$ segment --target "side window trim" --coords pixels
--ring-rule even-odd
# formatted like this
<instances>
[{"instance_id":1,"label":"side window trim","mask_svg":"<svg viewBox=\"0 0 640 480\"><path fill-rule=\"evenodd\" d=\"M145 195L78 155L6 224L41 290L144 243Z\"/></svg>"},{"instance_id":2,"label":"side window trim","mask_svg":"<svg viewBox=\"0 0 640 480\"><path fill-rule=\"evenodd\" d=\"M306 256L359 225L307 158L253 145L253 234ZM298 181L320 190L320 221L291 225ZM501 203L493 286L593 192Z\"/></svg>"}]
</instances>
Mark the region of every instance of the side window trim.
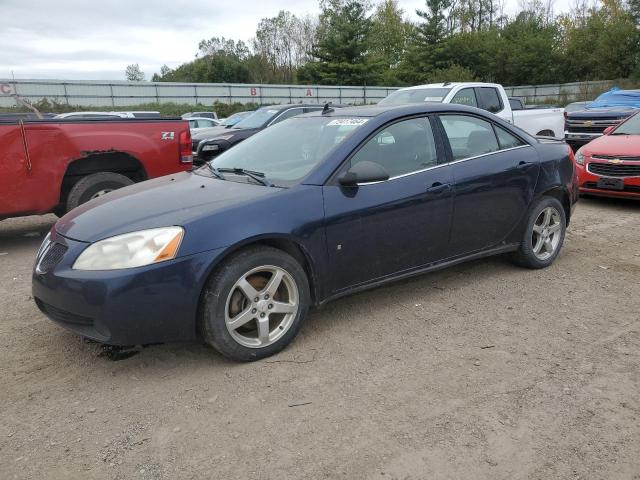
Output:
<instances>
[{"instance_id":1,"label":"side window trim","mask_svg":"<svg viewBox=\"0 0 640 480\"><path fill-rule=\"evenodd\" d=\"M492 121L477 115L452 111L450 112L439 112L434 119L438 125L438 129L442 138L443 146L445 150L445 155L444 156L447 160L445 164L452 164L462 162L509 151L533 146L531 144L509 130L506 131L524 143L522 145L504 149L502 149L497 135L496 128L502 128ZM482 154L458 159L453 159L453 152L447 135L441 117L447 115L466 116L486 121L491 124L497 143L500 148L499 150Z\"/></svg>"},{"instance_id":2,"label":"side window trim","mask_svg":"<svg viewBox=\"0 0 640 480\"><path fill-rule=\"evenodd\" d=\"M374 182L377 183L382 183L405 177L411 175L418 174L430 169L439 168L448 164L448 162L440 163L440 158L445 158L446 153L443 141L436 132L434 128L435 114L418 114L393 120L379 127L356 146L336 169L324 184L327 186L339 186L338 178L343 172L345 167L351 160L367 143L378 135L382 131L397 123L418 118L424 118L430 125L434 139L438 164L429 166L419 170L399 175L393 176L383 182Z\"/></svg>"}]
</instances>

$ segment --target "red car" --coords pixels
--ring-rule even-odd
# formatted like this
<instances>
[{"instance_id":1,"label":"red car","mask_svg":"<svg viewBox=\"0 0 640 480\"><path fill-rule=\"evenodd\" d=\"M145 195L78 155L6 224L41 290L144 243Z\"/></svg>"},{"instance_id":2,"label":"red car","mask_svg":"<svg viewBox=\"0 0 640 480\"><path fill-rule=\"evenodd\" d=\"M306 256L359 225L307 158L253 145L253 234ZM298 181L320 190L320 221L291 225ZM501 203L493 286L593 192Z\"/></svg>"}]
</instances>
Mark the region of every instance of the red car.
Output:
<instances>
[{"instance_id":1,"label":"red car","mask_svg":"<svg viewBox=\"0 0 640 480\"><path fill-rule=\"evenodd\" d=\"M616 126L609 127L604 131L604 135L590 142L579 149L575 155L576 166L579 179L579 190L581 194L588 194L613 197L627 197L640 199L640 114L635 114Z\"/></svg>"}]
</instances>

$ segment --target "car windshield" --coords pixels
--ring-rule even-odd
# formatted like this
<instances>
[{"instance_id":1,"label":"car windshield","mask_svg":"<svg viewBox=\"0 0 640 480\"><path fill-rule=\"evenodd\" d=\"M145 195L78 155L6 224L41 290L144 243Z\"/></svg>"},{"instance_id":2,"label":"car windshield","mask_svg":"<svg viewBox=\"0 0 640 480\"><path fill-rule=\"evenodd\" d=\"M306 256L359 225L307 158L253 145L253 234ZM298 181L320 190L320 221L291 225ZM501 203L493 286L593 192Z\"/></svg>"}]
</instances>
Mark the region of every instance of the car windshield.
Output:
<instances>
[{"instance_id":1,"label":"car windshield","mask_svg":"<svg viewBox=\"0 0 640 480\"><path fill-rule=\"evenodd\" d=\"M635 114L626 121L617 127L612 133L612 135L640 135L640 115Z\"/></svg>"},{"instance_id":2,"label":"car windshield","mask_svg":"<svg viewBox=\"0 0 640 480\"><path fill-rule=\"evenodd\" d=\"M379 105L399 105L413 103L432 102L441 103L451 89L449 88L421 88L419 89L410 89L398 90L392 93L384 99L379 102Z\"/></svg>"},{"instance_id":3,"label":"car windshield","mask_svg":"<svg viewBox=\"0 0 640 480\"><path fill-rule=\"evenodd\" d=\"M251 114L244 118L234 125L234 128L249 129L255 128L259 128L274 117L281 111L276 108L271 107L264 107L257 110Z\"/></svg>"},{"instance_id":4,"label":"car windshield","mask_svg":"<svg viewBox=\"0 0 640 480\"><path fill-rule=\"evenodd\" d=\"M291 186L304 177L318 164L324 159L331 149L340 143L369 119L360 117L304 117L285 120L253 136L213 159L210 165L223 171L227 169L242 169L263 174L266 179L278 186Z\"/></svg>"},{"instance_id":5,"label":"car windshield","mask_svg":"<svg viewBox=\"0 0 640 480\"><path fill-rule=\"evenodd\" d=\"M220 123L220 125L227 126L233 126L252 113L253 112L241 112L232 115Z\"/></svg>"}]
</instances>

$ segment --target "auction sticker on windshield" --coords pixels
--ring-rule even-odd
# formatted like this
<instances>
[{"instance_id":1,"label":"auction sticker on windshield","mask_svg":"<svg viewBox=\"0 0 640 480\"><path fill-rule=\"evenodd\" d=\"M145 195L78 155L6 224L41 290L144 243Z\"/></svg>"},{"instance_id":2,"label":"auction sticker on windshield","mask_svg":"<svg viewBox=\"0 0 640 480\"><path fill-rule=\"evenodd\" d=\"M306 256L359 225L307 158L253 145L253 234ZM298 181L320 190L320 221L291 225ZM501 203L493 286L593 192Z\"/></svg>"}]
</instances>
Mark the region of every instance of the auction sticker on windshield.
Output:
<instances>
[{"instance_id":1,"label":"auction sticker on windshield","mask_svg":"<svg viewBox=\"0 0 640 480\"><path fill-rule=\"evenodd\" d=\"M341 118L333 120L326 125L331 126L358 126L362 125L369 120L365 118Z\"/></svg>"}]
</instances>

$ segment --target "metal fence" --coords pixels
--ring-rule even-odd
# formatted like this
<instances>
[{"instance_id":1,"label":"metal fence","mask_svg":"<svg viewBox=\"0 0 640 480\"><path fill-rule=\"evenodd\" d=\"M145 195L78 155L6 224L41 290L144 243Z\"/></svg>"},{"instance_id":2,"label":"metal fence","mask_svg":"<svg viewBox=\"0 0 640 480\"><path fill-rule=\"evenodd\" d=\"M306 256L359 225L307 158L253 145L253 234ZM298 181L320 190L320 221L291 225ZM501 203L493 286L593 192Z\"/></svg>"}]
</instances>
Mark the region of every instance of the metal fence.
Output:
<instances>
[{"instance_id":1,"label":"metal fence","mask_svg":"<svg viewBox=\"0 0 640 480\"><path fill-rule=\"evenodd\" d=\"M601 93L611 88L615 82L606 80L607 81L598 81L578 82L562 84L532 85L505 87L508 96L519 97L524 97L530 103L542 102L547 103L553 102L563 106L567 103L574 101L592 100Z\"/></svg>"},{"instance_id":2,"label":"metal fence","mask_svg":"<svg viewBox=\"0 0 640 480\"><path fill-rule=\"evenodd\" d=\"M150 103L167 103L211 105L215 102L271 104L292 103L320 103L367 104L376 103L398 87L272 85L248 84L192 83L100 81L18 80L0 80L0 107L10 107L15 105L15 101L10 95L14 93L34 103L44 99L53 102L81 107L111 107L117 110L128 106ZM540 102L565 104L571 101L592 99L613 85L612 81L594 81L547 85L506 87L508 96L525 97L528 103Z\"/></svg>"},{"instance_id":3,"label":"metal fence","mask_svg":"<svg viewBox=\"0 0 640 480\"><path fill-rule=\"evenodd\" d=\"M9 107L15 105L15 100L8 95L14 93L33 103L43 100L76 106L112 107L117 108L150 103L167 103L211 105L215 102L232 103L280 104L285 103L323 103L328 102L350 104L365 104L376 103L397 88L391 87L324 86L190 83L102 81L13 80L0 80L0 94L3 88L6 96L0 96L0 107Z\"/></svg>"}]
</instances>

